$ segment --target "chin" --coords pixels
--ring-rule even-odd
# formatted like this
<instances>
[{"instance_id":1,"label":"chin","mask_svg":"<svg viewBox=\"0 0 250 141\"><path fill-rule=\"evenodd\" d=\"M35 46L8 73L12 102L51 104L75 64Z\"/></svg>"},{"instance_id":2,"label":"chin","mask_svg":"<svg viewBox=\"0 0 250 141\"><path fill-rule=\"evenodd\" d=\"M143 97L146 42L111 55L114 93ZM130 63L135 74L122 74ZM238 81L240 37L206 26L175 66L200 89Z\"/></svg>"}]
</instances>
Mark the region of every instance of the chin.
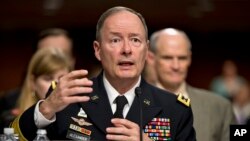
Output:
<instances>
[{"instance_id":1,"label":"chin","mask_svg":"<svg viewBox=\"0 0 250 141\"><path fill-rule=\"evenodd\" d=\"M118 76L121 78L126 79L135 78L137 76L135 74L127 73L122 73Z\"/></svg>"},{"instance_id":2,"label":"chin","mask_svg":"<svg viewBox=\"0 0 250 141\"><path fill-rule=\"evenodd\" d=\"M134 78L134 75L121 75L118 77L123 78Z\"/></svg>"},{"instance_id":3,"label":"chin","mask_svg":"<svg viewBox=\"0 0 250 141\"><path fill-rule=\"evenodd\" d=\"M175 80L171 79L173 80L166 81L173 86L177 86L181 84L181 81L177 80L179 81Z\"/></svg>"},{"instance_id":4,"label":"chin","mask_svg":"<svg viewBox=\"0 0 250 141\"><path fill-rule=\"evenodd\" d=\"M119 71L118 74L121 76L134 76L135 74L136 73L130 70L121 70L123 71Z\"/></svg>"}]
</instances>

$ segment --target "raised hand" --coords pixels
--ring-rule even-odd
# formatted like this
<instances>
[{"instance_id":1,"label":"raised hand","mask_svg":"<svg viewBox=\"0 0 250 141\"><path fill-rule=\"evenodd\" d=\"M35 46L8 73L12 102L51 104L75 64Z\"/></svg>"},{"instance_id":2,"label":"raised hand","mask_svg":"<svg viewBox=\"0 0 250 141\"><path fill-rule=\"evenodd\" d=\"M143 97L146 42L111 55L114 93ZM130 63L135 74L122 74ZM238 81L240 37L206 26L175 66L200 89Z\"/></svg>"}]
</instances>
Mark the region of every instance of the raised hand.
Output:
<instances>
[{"instance_id":1,"label":"raised hand","mask_svg":"<svg viewBox=\"0 0 250 141\"><path fill-rule=\"evenodd\" d=\"M45 99L45 101L41 103L39 109L42 114L48 119L50 119L54 116L56 112L58 112L62 110L70 104L72 103L83 102L87 102L89 99L89 97L85 95L78 95L80 94L84 94L91 93L93 90L91 86L93 85L93 82L86 77L89 71L85 70L76 70L67 74L60 78L56 88L50 95L49 97Z\"/></svg>"}]
</instances>

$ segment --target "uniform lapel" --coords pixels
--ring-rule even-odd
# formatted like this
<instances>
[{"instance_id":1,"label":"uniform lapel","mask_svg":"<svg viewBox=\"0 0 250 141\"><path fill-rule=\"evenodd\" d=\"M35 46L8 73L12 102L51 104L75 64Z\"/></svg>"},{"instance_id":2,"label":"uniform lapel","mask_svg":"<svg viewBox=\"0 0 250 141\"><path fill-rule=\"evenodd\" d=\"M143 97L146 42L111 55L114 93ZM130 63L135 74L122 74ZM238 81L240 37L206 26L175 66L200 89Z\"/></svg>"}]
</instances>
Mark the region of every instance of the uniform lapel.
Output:
<instances>
[{"instance_id":1,"label":"uniform lapel","mask_svg":"<svg viewBox=\"0 0 250 141\"><path fill-rule=\"evenodd\" d=\"M88 117L93 123L95 125L105 133L106 133L106 128L111 126L111 120L113 116L113 114L111 108L106 91L104 87L102 76L103 75L99 75L96 79L92 80L94 81L94 90L90 95L90 101L85 103L81 103L81 105L85 111L88 116ZM141 85L140 86L142 89L141 101L142 106L143 120L143 126L144 126L156 116L159 114L162 109L162 108L156 105L153 98L153 93L151 89L149 88L150 86L142 79ZM127 119L136 123L139 125L140 121L139 107L139 102L137 97L136 96L131 107L126 117L126 119Z\"/></svg>"},{"instance_id":2,"label":"uniform lapel","mask_svg":"<svg viewBox=\"0 0 250 141\"><path fill-rule=\"evenodd\" d=\"M140 97L142 106L143 122L143 127L156 116L159 114L162 109L160 106L157 106L153 98L153 93L151 89L149 88L150 86L142 79L141 85L140 86L142 89L142 93ZM139 126L140 120L139 107L140 109L138 97L135 97L135 98L131 107L126 118L127 119L137 123Z\"/></svg>"},{"instance_id":3,"label":"uniform lapel","mask_svg":"<svg viewBox=\"0 0 250 141\"><path fill-rule=\"evenodd\" d=\"M106 128L110 126L111 124L111 119L113 115L109 101L107 95L106 91L103 84L102 75L98 75L97 79L92 80L94 81L94 86L93 90L94 90L90 95L90 101L86 103L81 103L82 106L86 113L87 113L88 117L93 123L95 125L105 133L106 133Z\"/></svg>"}]
</instances>

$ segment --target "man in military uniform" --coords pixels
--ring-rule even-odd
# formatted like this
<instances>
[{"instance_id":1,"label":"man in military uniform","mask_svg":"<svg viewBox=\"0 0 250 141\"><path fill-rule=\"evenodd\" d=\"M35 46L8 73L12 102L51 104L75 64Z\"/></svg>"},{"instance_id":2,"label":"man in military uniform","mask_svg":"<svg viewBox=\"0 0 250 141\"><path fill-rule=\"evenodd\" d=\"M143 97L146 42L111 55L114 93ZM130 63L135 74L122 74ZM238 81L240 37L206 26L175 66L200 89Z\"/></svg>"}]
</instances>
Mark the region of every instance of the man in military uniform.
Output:
<instances>
[{"instance_id":1,"label":"man in military uniform","mask_svg":"<svg viewBox=\"0 0 250 141\"><path fill-rule=\"evenodd\" d=\"M147 27L143 17L134 10L124 7L115 7L106 11L100 18L97 24L96 40L93 44L96 58L102 63L103 69L100 75L95 78L90 80L86 77L88 73L86 70L79 70L73 71L61 78L57 84L53 83L54 89L48 97L44 100L39 101L36 105L30 108L14 121L12 125L23 140L31 140L35 138L37 128L45 128L50 139L96 140L133 141L137 141L142 140L142 135L144 141L151 140L163 140L192 141L196 140L193 125L193 118L191 109L189 104L184 105L182 100L178 100L176 96L170 93L161 90L146 83L141 76L142 69L143 69L148 51L148 44ZM140 131L143 127L143 133Z\"/></svg>"}]
</instances>

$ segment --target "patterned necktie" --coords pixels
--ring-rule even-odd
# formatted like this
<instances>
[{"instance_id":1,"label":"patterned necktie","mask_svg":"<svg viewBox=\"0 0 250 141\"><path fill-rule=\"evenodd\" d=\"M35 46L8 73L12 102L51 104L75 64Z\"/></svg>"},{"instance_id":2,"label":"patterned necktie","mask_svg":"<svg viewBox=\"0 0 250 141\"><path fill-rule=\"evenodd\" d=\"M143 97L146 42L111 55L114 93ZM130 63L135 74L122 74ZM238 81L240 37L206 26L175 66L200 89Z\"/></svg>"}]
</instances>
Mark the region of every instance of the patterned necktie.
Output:
<instances>
[{"instance_id":1,"label":"patterned necktie","mask_svg":"<svg viewBox=\"0 0 250 141\"><path fill-rule=\"evenodd\" d=\"M125 96L117 96L116 100L115 101L117 106L116 111L114 115L114 118L124 118L123 115L123 111L124 107L128 102Z\"/></svg>"}]
</instances>

